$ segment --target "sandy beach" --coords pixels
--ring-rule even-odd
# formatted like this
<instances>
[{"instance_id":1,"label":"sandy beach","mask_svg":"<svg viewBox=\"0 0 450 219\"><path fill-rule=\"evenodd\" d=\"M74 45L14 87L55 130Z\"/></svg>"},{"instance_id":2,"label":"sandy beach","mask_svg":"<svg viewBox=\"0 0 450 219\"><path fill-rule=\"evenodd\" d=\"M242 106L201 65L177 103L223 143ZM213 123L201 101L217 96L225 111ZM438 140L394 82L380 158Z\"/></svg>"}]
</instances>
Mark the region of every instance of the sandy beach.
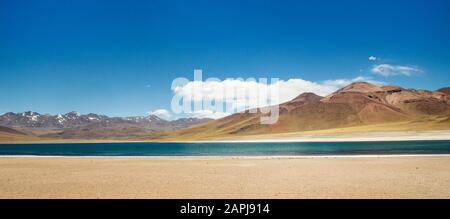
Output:
<instances>
[{"instance_id":1,"label":"sandy beach","mask_svg":"<svg viewBox=\"0 0 450 219\"><path fill-rule=\"evenodd\" d=\"M450 155L419 156L330 156L320 157L316 156L290 157L0 157L0 198L450 198Z\"/></svg>"},{"instance_id":2,"label":"sandy beach","mask_svg":"<svg viewBox=\"0 0 450 219\"><path fill-rule=\"evenodd\" d=\"M198 143L205 142L347 142L370 141L401 141L424 140L450 140L450 130L395 131L367 131L356 132L351 128L345 129L335 129L314 131L257 135L238 136L230 137L219 137L206 140L161 139L150 139L152 140L134 139L121 140L113 139L50 139L42 138L20 139L13 139L3 138L0 134L0 144L22 144L45 143L100 143L123 142L180 142L187 143L194 142Z\"/></svg>"},{"instance_id":3,"label":"sandy beach","mask_svg":"<svg viewBox=\"0 0 450 219\"><path fill-rule=\"evenodd\" d=\"M450 130L441 130L419 131L401 131L379 132L331 132L329 133L322 131L315 131L296 133L288 133L264 135L256 135L244 136L229 138L220 138L213 140L201 140L195 142L348 142L371 141L403 141L426 140L450 140ZM182 142L192 142L190 141L179 141Z\"/></svg>"}]
</instances>

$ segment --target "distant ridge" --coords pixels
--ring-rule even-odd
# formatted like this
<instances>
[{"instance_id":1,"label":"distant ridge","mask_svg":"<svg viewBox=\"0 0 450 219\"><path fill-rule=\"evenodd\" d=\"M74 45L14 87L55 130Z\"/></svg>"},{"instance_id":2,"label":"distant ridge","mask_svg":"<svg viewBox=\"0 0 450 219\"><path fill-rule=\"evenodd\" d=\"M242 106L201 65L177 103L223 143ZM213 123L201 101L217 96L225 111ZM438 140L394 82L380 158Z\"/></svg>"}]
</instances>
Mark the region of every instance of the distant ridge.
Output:
<instances>
[{"instance_id":1,"label":"distant ridge","mask_svg":"<svg viewBox=\"0 0 450 219\"><path fill-rule=\"evenodd\" d=\"M185 118L172 121L168 121L160 118L154 115L125 117L110 117L91 113L84 115L77 112L71 112L63 114L52 115L29 111L21 113L8 112L0 116L0 126L14 130L19 130L23 134L30 134L48 138L65 138L69 139L73 138L82 139L129 139L143 136L163 131L175 130L192 126L209 120L210 119Z\"/></svg>"}]
</instances>

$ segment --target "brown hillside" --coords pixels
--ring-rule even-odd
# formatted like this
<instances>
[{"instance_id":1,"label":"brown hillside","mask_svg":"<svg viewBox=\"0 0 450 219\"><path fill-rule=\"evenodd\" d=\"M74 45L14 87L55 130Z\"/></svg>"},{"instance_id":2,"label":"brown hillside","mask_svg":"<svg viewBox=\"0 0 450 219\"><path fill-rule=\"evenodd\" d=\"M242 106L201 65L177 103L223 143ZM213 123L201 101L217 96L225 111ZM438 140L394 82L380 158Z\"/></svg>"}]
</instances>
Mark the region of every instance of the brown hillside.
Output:
<instances>
[{"instance_id":1,"label":"brown hillside","mask_svg":"<svg viewBox=\"0 0 450 219\"><path fill-rule=\"evenodd\" d=\"M444 93L448 95L450 95L450 87L443 87L445 88L441 88L436 91L443 93Z\"/></svg>"},{"instance_id":2,"label":"brown hillside","mask_svg":"<svg viewBox=\"0 0 450 219\"><path fill-rule=\"evenodd\" d=\"M2 126L0 126L0 143L8 143L17 142L30 141L37 140L37 138L33 136L25 134L25 133L18 131L14 129Z\"/></svg>"},{"instance_id":3,"label":"brown hillside","mask_svg":"<svg viewBox=\"0 0 450 219\"><path fill-rule=\"evenodd\" d=\"M14 129L3 126L0 126L0 133L16 134L17 135L26 135L25 133L18 131Z\"/></svg>"}]
</instances>

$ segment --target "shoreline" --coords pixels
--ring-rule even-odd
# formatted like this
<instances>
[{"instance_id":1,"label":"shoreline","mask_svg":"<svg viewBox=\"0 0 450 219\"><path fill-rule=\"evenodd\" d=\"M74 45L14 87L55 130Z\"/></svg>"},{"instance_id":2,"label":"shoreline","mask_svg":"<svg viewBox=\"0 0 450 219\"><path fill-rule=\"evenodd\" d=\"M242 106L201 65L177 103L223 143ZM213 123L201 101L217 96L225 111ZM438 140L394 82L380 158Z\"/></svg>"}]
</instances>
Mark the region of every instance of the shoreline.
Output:
<instances>
[{"instance_id":1,"label":"shoreline","mask_svg":"<svg viewBox=\"0 0 450 219\"><path fill-rule=\"evenodd\" d=\"M49 139L33 141L26 141L0 142L0 145L5 144L82 144L105 143L270 143L321 142L376 142L399 141L439 141L450 140L450 130L434 130L432 131L405 131L371 132L345 133L319 134L308 134L286 133L267 135L254 135L219 138L208 140L155 140L106 140L55 139Z\"/></svg>"},{"instance_id":2,"label":"shoreline","mask_svg":"<svg viewBox=\"0 0 450 219\"><path fill-rule=\"evenodd\" d=\"M246 139L238 139L234 140L226 139L198 141L194 142L213 143L217 142L224 143L258 143L265 142L269 143L296 142L364 142L368 141L373 142L398 141L415 141L438 140L450 140L450 130L436 130L432 131L402 131L380 132L368 132L346 133L318 134L305 134L300 136L296 133L287 133L268 135L258 135L239 137L237 138L248 138ZM187 141L182 143L188 143Z\"/></svg>"},{"instance_id":3,"label":"shoreline","mask_svg":"<svg viewBox=\"0 0 450 219\"><path fill-rule=\"evenodd\" d=\"M163 160L168 159L168 160L177 159L197 160L210 159L221 159L225 160L230 159L230 160L237 159L297 159L320 158L324 159L329 158L390 158L413 157L450 157L450 153L446 154L377 154L357 155L359 154L351 155L287 155L286 156L280 155L276 155L272 156L268 155L254 156L256 155L223 156L219 155L219 156L206 155L206 156L201 155L195 156L184 155L178 156L171 156L173 155L165 156L117 156L105 155L107 156L97 155L92 156L90 155L84 156L74 155L76 156L58 155L0 155L0 159L3 158L63 158L84 159L82 158L90 159L94 158L105 159L134 159L132 158L141 159L159 159Z\"/></svg>"}]
</instances>

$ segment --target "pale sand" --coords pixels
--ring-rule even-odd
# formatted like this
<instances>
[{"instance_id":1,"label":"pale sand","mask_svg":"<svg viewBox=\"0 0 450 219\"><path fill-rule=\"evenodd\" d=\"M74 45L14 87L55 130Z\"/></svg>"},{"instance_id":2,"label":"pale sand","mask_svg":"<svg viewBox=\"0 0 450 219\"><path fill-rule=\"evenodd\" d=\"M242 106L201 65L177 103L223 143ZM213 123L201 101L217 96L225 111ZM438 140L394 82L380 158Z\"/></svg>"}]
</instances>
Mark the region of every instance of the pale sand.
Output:
<instances>
[{"instance_id":1,"label":"pale sand","mask_svg":"<svg viewBox=\"0 0 450 219\"><path fill-rule=\"evenodd\" d=\"M44 143L99 143L122 142L182 142L186 143L193 142L197 143L206 142L335 142L368 141L399 141L422 140L450 140L450 130L406 131L364 131L358 132L351 129L348 128L344 129L335 129L314 131L270 134L254 135L239 136L221 137L213 138L209 140L188 140L166 139L138 140L134 140L130 139L126 140L114 140L104 139L100 140L90 139L41 139L37 138L29 140L23 140L17 139L9 140L0 138L0 144L21 144Z\"/></svg>"},{"instance_id":2,"label":"pale sand","mask_svg":"<svg viewBox=\"0 0 450 219\"><path fill-rule=\"evenodd\" d=\"M450 198L450 156L388 156L378 157L374 156L358 157L342 156L344 157L133 157L0 157L0 198Z\"/></svg>"},{"instance_id":3,"label":"pale sand","mask_svg":"<svg viewBox=\"0 0 450 219\"><path fill-rule=\"evenodd\" d=\"M334 133L310 132L270 134L258 135L238 136L213 140L199 141L196 142L347 142L370 141L400 141L423 140L450 140L450 130L432 130L430 131L401 131L379 132L348 132Z\"/></svg>"}]
</instances>

